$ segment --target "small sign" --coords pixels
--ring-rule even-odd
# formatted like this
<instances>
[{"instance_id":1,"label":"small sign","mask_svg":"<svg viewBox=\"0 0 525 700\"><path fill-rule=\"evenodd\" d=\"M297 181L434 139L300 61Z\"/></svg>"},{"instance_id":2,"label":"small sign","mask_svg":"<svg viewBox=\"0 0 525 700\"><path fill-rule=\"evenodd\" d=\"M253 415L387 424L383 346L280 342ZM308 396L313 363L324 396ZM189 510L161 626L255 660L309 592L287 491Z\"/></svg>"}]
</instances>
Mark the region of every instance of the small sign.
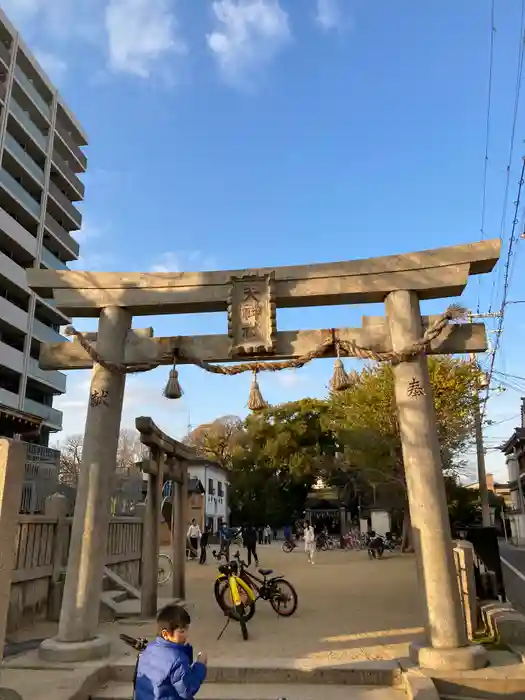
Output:
<instances>
[{"instance_id":1,"label":"small sign","mask_svg":"<svg viewBox=\"0 0 525 700\"><path fill-rule=\"evenodd\" d=\"M276 307L274 299L274 273L259 276L255 275L231 278L231 287L228 302L228 334L232 343L230 353L232 357L275 353L276 327Z\"/></svg>"}]
</instances>

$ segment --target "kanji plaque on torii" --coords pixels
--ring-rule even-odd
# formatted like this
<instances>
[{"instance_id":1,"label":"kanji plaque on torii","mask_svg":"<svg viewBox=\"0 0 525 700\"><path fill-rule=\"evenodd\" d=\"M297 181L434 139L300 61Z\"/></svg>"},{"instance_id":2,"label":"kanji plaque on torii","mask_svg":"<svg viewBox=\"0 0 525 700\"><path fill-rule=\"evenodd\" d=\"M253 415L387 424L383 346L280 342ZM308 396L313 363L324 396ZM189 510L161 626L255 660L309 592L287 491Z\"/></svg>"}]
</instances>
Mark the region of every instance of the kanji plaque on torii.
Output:
<instances>
[{"instance_id":1,"label":"kanji plaque on torii","mask_svg":"<svg viewBox=\"0 0 525 700\"><path fill-rule=\"evenodd\" d=\"M250 275L239 277L232 277L230 293L228 300L228 334L231 340L230 353L231 357L252 355L264 353L271 354L275 352L276 332L276 306L274 298L274 273L259 275Z\"/></svg>"}]
</instances>

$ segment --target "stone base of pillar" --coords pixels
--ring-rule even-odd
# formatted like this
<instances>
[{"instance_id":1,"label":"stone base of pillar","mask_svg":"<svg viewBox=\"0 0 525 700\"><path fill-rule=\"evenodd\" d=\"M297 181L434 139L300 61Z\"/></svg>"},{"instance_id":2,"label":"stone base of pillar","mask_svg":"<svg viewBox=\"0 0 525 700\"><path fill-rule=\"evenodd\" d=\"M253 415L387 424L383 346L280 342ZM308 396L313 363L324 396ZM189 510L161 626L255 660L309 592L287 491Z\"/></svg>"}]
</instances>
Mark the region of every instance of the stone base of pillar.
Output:
<instances>
[{"instance_id":1,"label":"stone base of pillar","mask_svg":"<svg viewBox=\"0 0 525 700\"><path fill-rule=\"evenodd\" d=\"M22 696L19 693L12 689L0 687L0 700L23 700Z\"/></svg>"},{"instance_id":2,"label":"stone base of pillar","mask_svg":"<svg viewBox=\"0 0 525 700\"><path fill-rule=\"evenodd\" d=\"M53 662L81 662L105 658L109 656L111 643L109 639L103 636L97 636L89 641L79 642L67 642L61 641L56 638L50 638L43 641L39 648L39 657L43 660Z\"/></svg>"},{"instance_id":3,"label":"stone base of pillar","mask_svg":"<svg viewBox=\"0 0 525 700\"><path fill-rule=\"evenodd\" d=\"M409 652L411 661L423 668L439 670L456 671L463 671L478 670L488 665L488 656L486 650L480 645L468 645L464 647L449 649L441 649L425 646L417 642L411 642Z\"/></svg>"}]
</instances>

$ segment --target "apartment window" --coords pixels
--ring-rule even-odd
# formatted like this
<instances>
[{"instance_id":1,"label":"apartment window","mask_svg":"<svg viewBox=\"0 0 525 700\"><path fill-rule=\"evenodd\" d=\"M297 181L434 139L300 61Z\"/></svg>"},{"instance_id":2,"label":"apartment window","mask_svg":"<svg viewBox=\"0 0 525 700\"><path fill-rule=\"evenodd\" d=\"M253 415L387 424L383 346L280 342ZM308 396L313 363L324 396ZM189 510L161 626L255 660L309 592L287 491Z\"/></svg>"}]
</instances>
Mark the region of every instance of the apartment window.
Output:
<instances>
[{"instance_id":1,"label":"apartment window","mask_svg":"<svg viewBox=\"0 0 525 700\"><path fill-rule=\"evenodd\" d=\"M19 390L20 382L21 377L20 374L0 365L0 388L15 394L18 394Z\"/></svg>"},{"instance_id":2,"label":"apartment window","mask_svg":"<svg viewBox=\"0 0 525 700\"><path fill-rule=\"evenodd\" d=\"M41 386L34 380L29 377L27 381L26 392L26 398L46 406L52 406L53 399L53 395L42 391Z\"/></svg>"},{"instance_id":3,"label":"apartment window","mask_svg":"<svg viewBox=\"0 0 525 700\"><path fill-rule=\"evenodd\" d=\"M32 359L38 360L40 355L40 351L41 343L36 338L32 338L31 340L30 351L30 355Z\"/></svg>"},{"instance_id":4,"label":"apartment window","mask_svg":"<svg viewBox=\"0 0 525 700\"><path fill-rule=\"evenodd\" d=\"M223 483L220 481L218 481L217 488L217 493L218 497L223 498L224 496L224 490Z\"/></svg>"},{"instance_id":5,"label":"apartment window","mask_svg":"<svg viewBox=\"0 0 525 700\"><path fill-rule=\"evenodd\" d=\"M23 249L13 247L13 249L10 249L0 243L0 252L15 262L19 266L24 268L33 267L34 260L27 251L23 251Z\"/></svg>"},{"instance_id":6,"label":"apartment window","mask_svg":"<svg viewBox=\"0 0 525 700\"><path fill-rule=\"evenodd\" d=\"M215 495L215 491L213 479L212 478L208 478L208 495L212 495L211 496Z\"/></svg>"},{"instance_id":7,"label":"apartment window","mask_svg":"<svg viewBox=\"0 0 525 700\"><path fill-rule=\"evenodd\" d=\"M2 323L0 326L0 342L5 344L12 348L21 352L24 352L25 334L12 328L8 325Z\"/></svg>"},{"instance_id":8,"label":"apartment window","mask_svg":"<svg viewBox=\"0 0 525 700\"><path fill-rule=\"evenodd\" d=\"M29 306L29 295L27 295L22 291L19 293L15 293L13 283L6 282L4 278L0 277L0 296L4 298L15 306L23 311L28 312ZM11 288L8 289L8 284Z\"/></svg>"}]
</instances>

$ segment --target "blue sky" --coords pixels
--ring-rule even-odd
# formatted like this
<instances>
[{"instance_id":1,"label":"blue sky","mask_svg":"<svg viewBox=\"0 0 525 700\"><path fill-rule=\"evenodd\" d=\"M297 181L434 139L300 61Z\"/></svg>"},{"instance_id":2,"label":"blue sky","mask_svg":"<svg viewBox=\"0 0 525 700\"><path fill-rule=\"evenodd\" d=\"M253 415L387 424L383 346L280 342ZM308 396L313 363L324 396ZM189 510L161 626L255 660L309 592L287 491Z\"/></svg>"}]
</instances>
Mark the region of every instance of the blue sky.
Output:
<instances>
[{"instance_id":1,"label":"blue sky","mask_svg":"<svg viewBox=\"0 0 525 700\"><path fill-rule=\"evenodd\" d=\"M189 270L242 268L341 260L405 252L509 235L524 146L523 109L519 109L507 210L503 207L521 30L521 0L496 0L492 101L485 219L481 226L490 38L490 0L396 0L14 0L4 0L3 6L59 87L90 136L80 268L96 270ZM170 433L182 436L188 423L197 424L225 414L245 415L250 377L222 378L185 366L180 371L185 397L170 403L160 396L167 372L165 368L129 380L123 423L131 426L135 415L150 414ZM318 361L300 371L261 378L263 394L272 403L325 393L332 362ZM279 329L359 325L361 314L382 314L381 306L279 311ZM135 326L153 325L157 336L226 331L226 314L136 319ZM497 370L523 376L520 348L525 328L522 305L508 306ZM509 390L490 399L488 416L499 423L486 431L488 448L493 447L518 424L520 391ZM68 378L68 393L55 403L63 410L66 433L82 430L90 373L78 372ZM497 310L501 300L502 271L480 281L473 277L461 303L480 311ZM518 272L525 259L518 243L509 299L525 299L525 278ZM488 467L503 477L502 457L489 450ZM440 312L448 301L424 304L423 311ZM78 321L80 329L94 328L93 323Z\"/></svg>"}]
</instances>

